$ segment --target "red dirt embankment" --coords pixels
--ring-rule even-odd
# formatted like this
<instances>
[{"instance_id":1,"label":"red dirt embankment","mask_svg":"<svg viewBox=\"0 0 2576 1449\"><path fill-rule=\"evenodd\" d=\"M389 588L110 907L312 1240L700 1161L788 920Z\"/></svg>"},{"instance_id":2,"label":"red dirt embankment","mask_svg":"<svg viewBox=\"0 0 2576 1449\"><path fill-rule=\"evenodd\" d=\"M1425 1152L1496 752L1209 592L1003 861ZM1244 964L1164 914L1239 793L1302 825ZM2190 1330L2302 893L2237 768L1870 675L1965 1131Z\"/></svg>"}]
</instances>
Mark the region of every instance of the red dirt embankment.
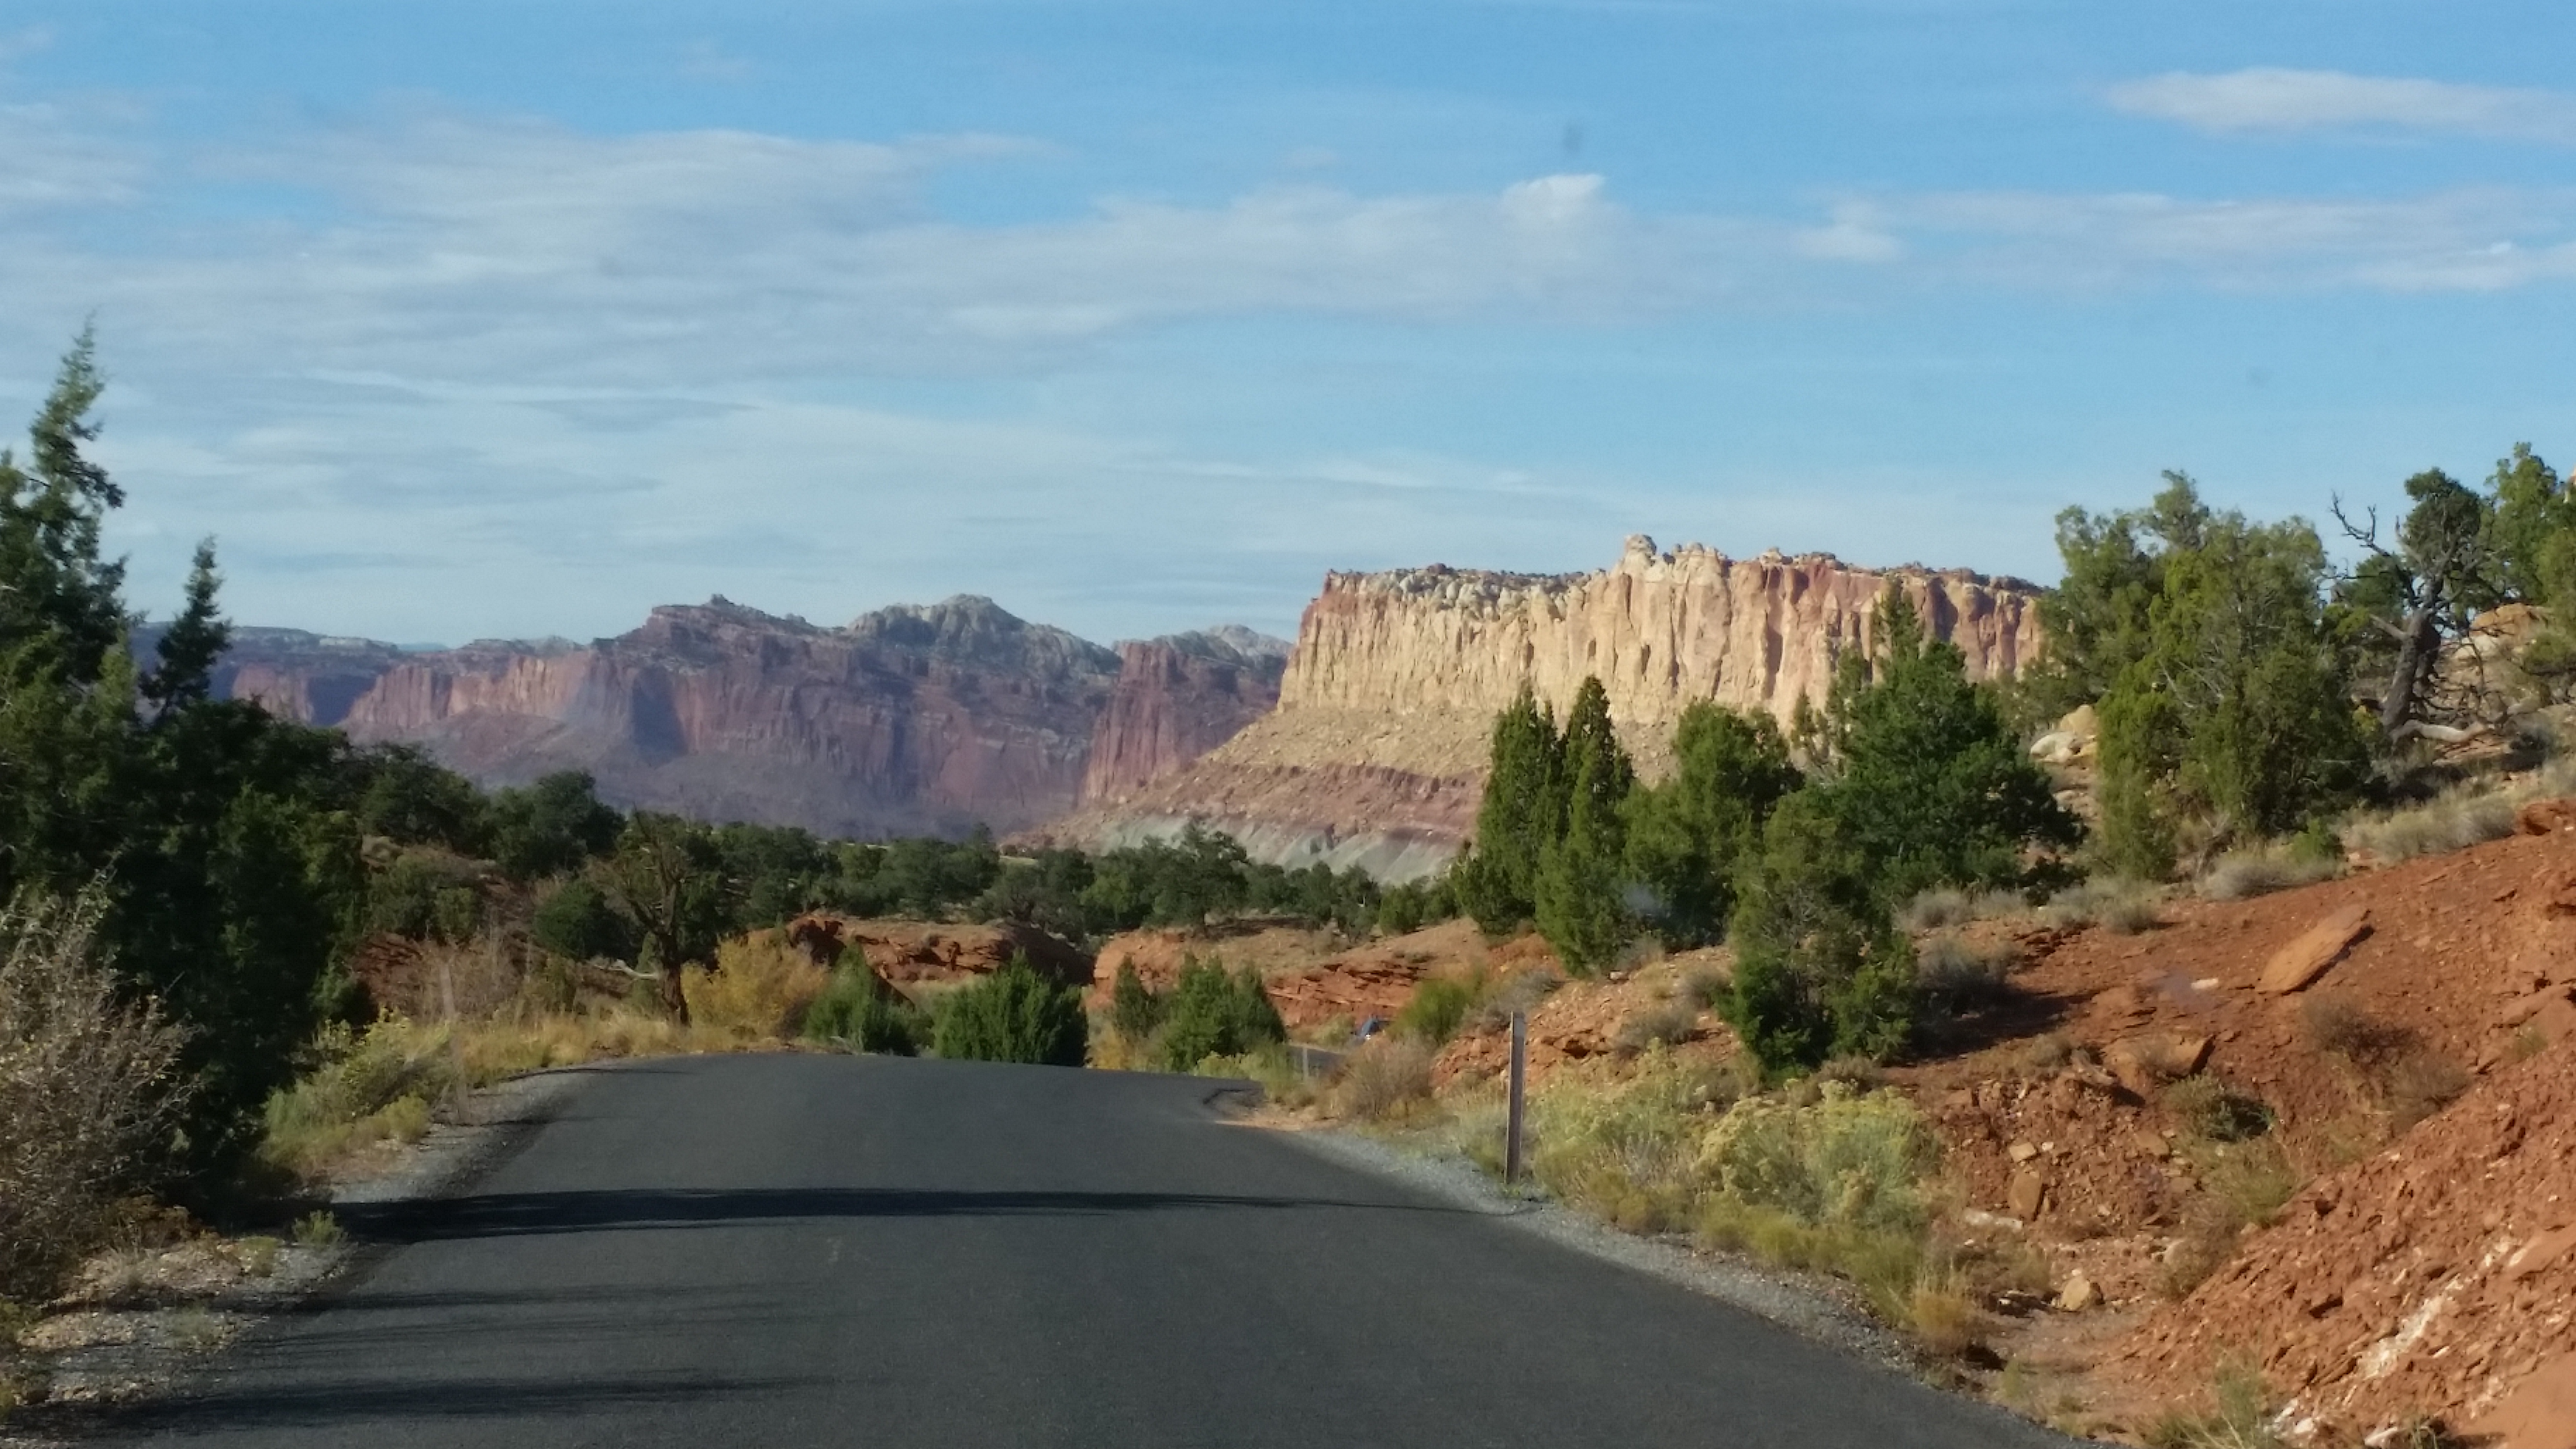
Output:
<instances>
[{"instance_id":1,"label":"red dirt embankment","mask_svg":"<svg viewBox=\"0 0 2576 1449\"><path fill-rule=\"evenodd\" d=\"M2576 1339L2576 1045L2576 833L2555 829L2243 902L2178 901L2146 932L2023 930L2022 1001L1993 1022L1971 1021L1950 1055L1895 1072L1934 1119L1969 1205L2021 1219L2139 1320L2103 1356L2104 1378L2153 1402L2197 1399L2222 1361L2247 1363L2335 1443L2425 1414L2467 1429L2514 1395L2568 1372L2552 1364ZM2196 1069L2266 1103L2293 1163L2317 1175L2268 1229L2248 1231L2237 1255L2177 1304L2160 1300L2155 1285L2201 1180L2164 1084ZM2459 1097L2421 1122L2384 1072L2375 1078L2351 1047L2357 1021L2378 1048ZM2507 1445L2563 1442L2518 1434Z\"/></svg>"}]
</instances>

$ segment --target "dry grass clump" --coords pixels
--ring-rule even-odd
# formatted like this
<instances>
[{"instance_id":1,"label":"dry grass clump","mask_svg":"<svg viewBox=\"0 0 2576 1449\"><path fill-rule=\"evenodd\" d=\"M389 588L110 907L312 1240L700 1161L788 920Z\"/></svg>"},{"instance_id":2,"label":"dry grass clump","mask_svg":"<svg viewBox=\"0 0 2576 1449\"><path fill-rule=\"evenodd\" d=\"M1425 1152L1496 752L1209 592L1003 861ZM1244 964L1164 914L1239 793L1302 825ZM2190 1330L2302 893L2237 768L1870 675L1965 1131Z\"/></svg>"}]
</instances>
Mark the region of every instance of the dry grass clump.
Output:
<instances>
[{"instance_id":1,"label":"dry grass clump","mask_svg":"<svg viewBox=\"0 0 2576 1449\"><path fill-rule=\"evenodd\" d=\"M2143 1439L2150 1449L2284 1449L2285 1442L2273 1427L2273 1402L2270 1392L2257 1373L2243 1364L2222 1366L2214 1381L2209 1413L2167 1412L2144 1430Z\"/></svg>"},{"instance_id":2,"label":"dry grass clump","mask_svg":"<svg viewBox=\"0 0 2576 1449\"><path fill-rule=\"evenodd\" d=\"M728 941L719 947L713 971L692 968L683 973L683 988L692 1025L745 1043L795 1037L808 1007L823 995L830 983L829 973L800 950L775 937Z\"/></svg>"},{"instance_id":3,"label":"dry grass clump","mask_svg":"<svg viewBox=\"0 0 2576 1449\"><path fill-rule=\"evenodd\" d=\"M2386 1121L2391 1135L2402 1133L2465 1094L2470 1076L2456 1064L2425 1045L2415 1031L2371 1017L2346 997L2316 994L2302 1004L2302 1024L2310 1044L2322 1054L2341 1062L2357 1077Z\"/></svg>"},{"instance_id":4,"label":"dry grass clump","mask_svg":"<svg viewBox=\"0 0 2576 1449\"><path fill-rule=\"evenodd\" d=\"M2511 835L2517 811L2513 800L2506 792L2453 790L2424 803L2360 817L2347 824L2344 831L2354 844L2382 862L2392 863L2422 856L2454 852Z\"/></svg>"},{"instance_id":5,"label":"dry grass clump","mask_svg":"<svg viewBox=\"0 0 2576 1449\"><path fill-rule=\"evenodd\" d=\"M142 1147L172 1123L184 1089L173 1079L182 1035L149 1003L126 1005L94 934L106 907L103 893L94 888L67 902L23 894L0 911L0 1298L51 1298L62 1276L107 1228L116 1199L133 1183Z\"/></svg>"},{"instance_id":6,"label":"dry grass clump","mask_svg":"<svg viewBox=\"0 0 2576 1449\"><path fill-rule=\"evenodd\" d=\"M2168 1296L2182 1298L2236 1253L2248 1228L2270 1225L2306 1179L2283 1142L2271 1132L2276 1117L2263 1101L2205 1073L2171 1084L2161 1101L2186 1132L2182 1149L2194 1167L2201 1188L2183 1211L2178 1236L2164 1254L2160 1286Z\"/></svg>"},{"instance_id":7,"label":"dry grass clump","mask_svg":"<svg viewBox=\"0 0 2576 1449\"><path fill-rule=\"evenodd\" d=\"M1926 890L1896 910L1898 926L1912 934L1955 928L1977 921L2019 914L2027 909L2025 900L2015 893L2003 891L1972 892L1955 887L1943 886Z\"/></svg>"},{"instance_id":8,"label":"dry grass clump","mask_svg":"<svg viewBox=\"0 0 2576 1449\"><path fill-rule=\"evenodd\" d=\"M2068 927L2098 924L2116 934L2133 934L2151 929L2162 922L2153 886L2120 877L2094 877L2056 893L2042 910L2042 917L2051 924Z\"/></svg>"},{"instance_id":9,"label":"dry grass clump","mask_svg":"<svg viewBox=\"0 0 2576 1449\"><path fill-rule=\"evenodd\" d=\"M1691 1037L1697 1030L1699 1007L1694 1000L1678 996L1673 999L1644 1006L1628 1014L1615 1029L1612 1039L1613 1050L1632 1056L1653 1046L1677 1044Z\"/></svg>"},{"instance_id":10,"label":"dry grass clump","mask_svg":"<svg viewBox=\"0 0 2576 1449\"><path fill-rule=\"evenodd\" d=\"M1544 971L1530 970L1483 982L1477 996L1459 1023L1464 1031L1480 1033L1507 1029L1513 1014L1534 1011L1545 998L1562 984L1559 978Z\"/></svg>"},{"instance_id":11,"label":"dry grass clump","mask_svg":"<svg viewBox=\"0 0 2576 1449\"><path fill-rule=\"evenodd\" d=\"M2230 853L2219 858L2202 877L2197 888L2204 899L2215 901L2237 901L2337 878L2345 872L2342 860L2319 852L2274 846Z\"/></svg>"},{"instance_id":12,"label":"dry grass clump","mask_svg":"<svg viewBox=\"0 0 2576 1449\"><path fill-rule=\"evenodd\" d=\"M2011 995L2010 977L2020 963L2018 948L2010 941L1972 943L1954 931L1942 931L1918 945L1916 956L1918 986L1935 1004L1959 1012L2000 1002Z\"/></svg>"},{"instance_id":13,"label":"dry grass clump","mask_svg":"<svg viewBox=\"0 0 2576 1449\"><path fill-rule=\"evenodd\" d=\"M1340 1076L1330 1092L1331 1104L1339 1115L1380 1123L1409 1115L1431 1102L1433 1052L1421 1042L1382 1036L1345 1056Z\"/></svg>"}]
</instances>

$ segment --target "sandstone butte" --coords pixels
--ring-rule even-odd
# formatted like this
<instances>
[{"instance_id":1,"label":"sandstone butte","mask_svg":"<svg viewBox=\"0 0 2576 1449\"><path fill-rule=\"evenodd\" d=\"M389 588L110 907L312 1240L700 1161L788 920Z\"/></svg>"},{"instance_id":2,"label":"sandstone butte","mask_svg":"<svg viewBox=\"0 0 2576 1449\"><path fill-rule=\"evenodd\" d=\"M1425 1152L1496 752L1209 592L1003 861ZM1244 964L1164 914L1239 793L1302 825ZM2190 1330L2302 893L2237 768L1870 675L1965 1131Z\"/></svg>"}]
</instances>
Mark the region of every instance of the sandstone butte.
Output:
<instances>
[{"instance_id":1,"label":"sandstone butte","mask_svg":"<svg viewBox=\"0 0 2576 1449\"><path fill-rule=\"evenodd\" d=\"M704 605L656 607L638 630L598 641L489 642L430 652L288 630L242 629L216 683L228 697L254 699L288 719L343 728L358 742L414 742L483 784L521 784L554 769L587 769L611 802L708 818L792 825L855 838L931 833L961 836L980 823L1005 831L1035 824L1180 767L1270 708L1287 646L1235 628L1102 649L1064 631L1022 621L988 600L963 595L935 605L882 609L836 629L715 599Z\"/></svg>"},{"instance_id":2,"label":"sandstone butte","mask_svg":"<svg viewBox=\"0 0 2576 1449\"><path fill-rule=\"evenodd\" d=\"M1041 837L1096 846L1167 833L1194 819L1238 835L1258 859L1362 866L1391 879L1435 871L1473 827L1492 716L1527 682L1562 715L1587 674L1603 680L1615 722L1649 777L1668 767L1671 733L1684 706L1700 699L1789 719L1799 699L1821 700L1842 651L1871 644L1879 600L1891 584L1903 591L1935 632L1961 648L1972 678L2008 679L2038 659L2042 644L2035 585L1956 570L1855 568L1827 555L1730 557L1698 545L1660 553L1650 538L1633 537L1613 568L1579 575L1527 575L1430 567L1379 573L1332 573L1305 611L1275 709L1184 769L1049 826Z\"/></svg>"}]
</instances>

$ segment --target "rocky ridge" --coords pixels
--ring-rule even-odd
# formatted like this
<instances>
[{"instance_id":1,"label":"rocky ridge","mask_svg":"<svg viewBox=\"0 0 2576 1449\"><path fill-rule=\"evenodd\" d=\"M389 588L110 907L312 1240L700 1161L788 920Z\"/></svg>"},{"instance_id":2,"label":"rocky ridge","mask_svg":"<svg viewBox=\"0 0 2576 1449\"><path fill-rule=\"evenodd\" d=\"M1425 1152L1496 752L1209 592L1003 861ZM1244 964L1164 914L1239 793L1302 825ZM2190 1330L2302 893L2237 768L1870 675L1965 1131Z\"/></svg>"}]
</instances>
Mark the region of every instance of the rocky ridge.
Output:
<instances>
[{"instance_id":1,"label":"rocky ridge","mask_svg":"<svg viewBox=\"0 0 2576 1449\"><path fill-rule=\"evenodd\" d=\"M961 835L978 824L1014 830L1070 811L1093 789L1131 788L1184 763L1268 705L1286 645L1245 631L1219 631L1129 645L1123 654L1015 617L989 600L964 595L935 605L883 608L836 629L714 598L704 605L657 607L638 630L592 643L483 641L452 650L416 651L289 630L241 629L217 686L230 697L254 699L288 719L343 728L354 740L415 742L480 783L515 785L560 768L590 770L610 801L713 819L796 825L837 836Z\"/></svg>"},{"instance_id":2,"label":"rocky ridge","mask_svg":"<svg viewBox=\"0 0 2576 1449\"><path fill-rule=\"evenodd\" d=\"M1274 710L1190 766L1050 827L1050 837L1095 845L1133 842L1203 820L1238 835L1259 859L1361 866L1392 879L1423 875L1442 864L1473 825L1491 720L1525 682L1562 714L1586 675L1603 680L1614 720L1649 776L1665 767L1673 725L1686 705L1701 699L1788 719L1801 699L1820 701L1843 650L1868 645L1883 591L1899 587L1937 634L1962 648L1972 678L2010 678L2037 659L2043 645L2033 584L1956 570L1858 568L1823 554L1736 559L1694 544L1666 553L1637 536L1614 567L1589 574L1533 575L1432 568L1331 576L1305 612Z\"/></svg>"}]
</instances>

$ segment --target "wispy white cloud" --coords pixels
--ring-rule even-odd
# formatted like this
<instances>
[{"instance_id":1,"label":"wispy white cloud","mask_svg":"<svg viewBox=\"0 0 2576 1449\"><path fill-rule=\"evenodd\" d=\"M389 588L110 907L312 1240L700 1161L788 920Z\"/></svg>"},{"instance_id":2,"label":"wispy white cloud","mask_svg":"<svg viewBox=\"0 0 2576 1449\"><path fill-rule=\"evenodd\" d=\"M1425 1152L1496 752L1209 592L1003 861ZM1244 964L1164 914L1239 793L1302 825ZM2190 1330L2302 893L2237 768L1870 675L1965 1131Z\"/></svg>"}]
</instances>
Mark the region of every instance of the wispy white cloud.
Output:
<instances>
[{"instance_id":1,"label":"wispy white cloud","mask_svg":"<svg viewBox=\"0 0 2576 1449\"><path fill-rule=\"evenodd\" d=\"M2461 190L2403 199L2346 201L2297 198L2203 200L2155 194L1963 193L1894 198L1881 202L1888 224L1946 266L2002 283L2050 287L2182 283L2231 289L2481 291L2576 277L2576 192Z\"/></svg>"},{"instance_id":2,"label":"wispy white cloud","mask_svg":"<svg viewBox=\"0 0 2576 1449\"><path fill-rule=\"evenodd\" d=\"M2327 70L2251 68L2217 74L2175 72L2115 85L2106 97L2116 109L2220 133L2367 129L2438 132L2576 146L2576 96L2554 91L2448 83L2424 79L2366 76Z\"/></svg>"}]
</instances>

